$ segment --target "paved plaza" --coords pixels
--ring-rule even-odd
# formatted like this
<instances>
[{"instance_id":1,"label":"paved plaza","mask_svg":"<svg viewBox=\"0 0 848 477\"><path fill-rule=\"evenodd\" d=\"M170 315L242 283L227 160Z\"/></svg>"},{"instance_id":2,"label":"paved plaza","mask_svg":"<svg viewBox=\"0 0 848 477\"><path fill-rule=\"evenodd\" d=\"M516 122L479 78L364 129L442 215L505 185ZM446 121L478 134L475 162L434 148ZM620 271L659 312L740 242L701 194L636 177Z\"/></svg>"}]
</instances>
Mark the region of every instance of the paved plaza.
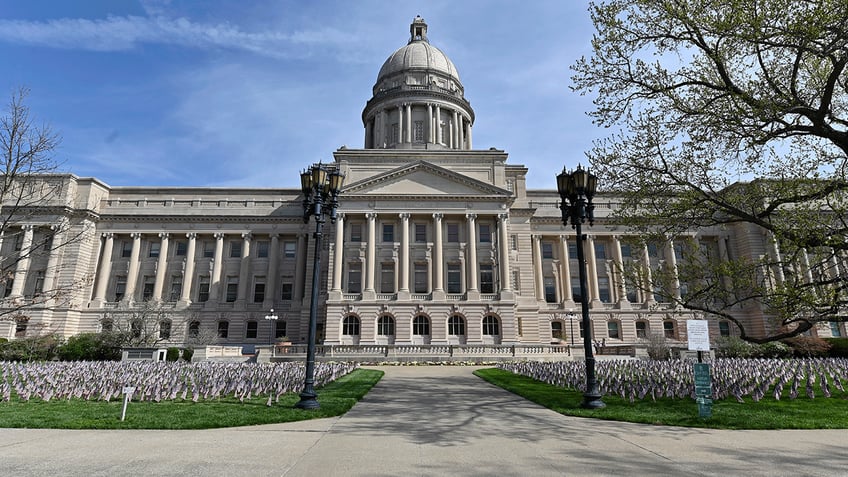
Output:
<instances>
[{"instance_id":1,"label":"paved plaza","mask_svg":"<svg viewBox=\"0 0 848 477\"><path fill-rule=\"evenodd\" d=\"M803 431L727 431L651 426L562 416L493 386L474 376L472 367L420 366L416 367L381 367L387 374L364 399L343 417L273 425L194 431L129 430L89 431L24 429L0 429L0 468L8 476L117 476L130 475L227 476L550 476L561 475L788 476L847 475L848 437L845 430Z\"/></svg>"}]
</instances>

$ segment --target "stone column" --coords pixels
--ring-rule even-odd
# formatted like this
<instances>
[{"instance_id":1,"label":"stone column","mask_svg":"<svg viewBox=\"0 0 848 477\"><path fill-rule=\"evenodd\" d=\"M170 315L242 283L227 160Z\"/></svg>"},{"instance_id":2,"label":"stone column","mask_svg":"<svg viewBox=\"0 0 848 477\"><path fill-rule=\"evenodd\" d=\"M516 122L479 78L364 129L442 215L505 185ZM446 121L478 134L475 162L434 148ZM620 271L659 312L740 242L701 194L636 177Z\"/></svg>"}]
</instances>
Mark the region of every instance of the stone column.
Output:
<instances>
[{"instance_id":1,"label":"stone column","mask_svg":"<svg viewBox=\"0 0 848 477\"><path fill-rule=\"evenodd\" d=\"M768 251L770 258L775 264L774 268L775 278L778 285L782 285L785 280L780 250L779 249L779 245L774 235L769 233L767 237L767 242L769 246ZM719 237L719 244L720 260L728 260L727 248L724 237Z\"/></svg>"},{"instance_id":2,"label":"stone column","mask_svg":"<svg viewBox=\"0 0 848 477\"><path fill-rule=\"evenodd\" d=\"M131 304L135 301L135 290L137 285L139 272L141 248L142 234L137 232L130 235L133 240L131 255L129 260L127 277L126 290L124 297L121 301Z\"/></svg>"},{"instance_id":3,"label":"stone column","mask_svg":"<svg viewBox=\"0 0 848 477\"><path fill-rule=\"evenodd\" d=\"M302 232L297 235L296 257L293 298L295 300L302 300L304 296L305 285L306 281L307 238L308 236L306 232Z\"/></svg>"},{"instance_id":4,"label":"stone column","mask_svg":"<svg viewBox=\"0 0 848 477\"><path fill-rule=\"evenodd\" d=\"M401 247L399 272L400 283L399 292L409 293L410 256L409 247L409 223L410 213L401 213L399 216L401 220Z\"/></svg>"},{"instance_id":5,"label":"stone column","mask_svg":"<svg viewBox=\"0 0 848 477\"><path fill-rule=\"evenodd\" d=\"M278 275L279 236L275 232L270 235L270 248L268 256L268 264L266 276L266 283L265 298L262 306L267 309L273 308L277 299L276 280Z\"/></svg>"},{"instance_id":6,"label":"stone column","mask_svg":"<svg viewBox=\"0 0 848 477\"><path fill-rule=\"evenodd\" d=\"M672 285L674 298L678 303L681 299L680 284L678 276L677 260L674 248L674 244L673 240L669 239L667 249L669 257L667 263L672 273Z\"/></svg>"},{"instance_id":7,"label":"stone column","mask_svg":"<svg viewBox=\"0 0 848 477\"><path fill-rule=\"evenodd\" d=\"M403 119L404 113L404 108L402 104L398 106L397 110L398 116L398 133L397 144L402 144L404 141L404 123Z\"/></svg>"},{"instance_id":8,"label":"stone column","mask_svg":"<svg viewBox=\"0 0 848 477\"><path fill-rule=\"evenodd\" d=\"M645 274L645 284L643 285L646 295L644 300L646 304L650 304L655 303L654 292L653 294L652 272L649 251L646 243L643 248L643 263Z\"/></svg>"},{"instance_id":9,"label":"stone column","mask_svg":"<svg viewBox=\"0 0 848 477\"><path fill-rule=\"evenodd\" d=\"M533 235L532 237L533 269L535 294L536 300L544 301L544 288L541 249L541 235Z\"/></svg>"},{"instance_id":10,"label":"stone column","mask_svg":"<svg viewBox=\"0 0 848 477\"><path fill-rule=\"evenodd\" d=\"M814 279L808 253L806 249L801 249L802 269L805 283L813 283ZM26 237L25 242L26 244Z\"/></svg>"},{"instance_id":11,"label":"stone column","mask_svg":"<svg viewBox=\"0 0 848 477\"><path fill-rule=\"evenodd\" d=\"M469 121L467 133L467 149L471 150L472 148L472 125Z\"/></svg>"},{"instance_id":12,"label":"stone column","mask_svg":"<svg viewBox=\"0 0 848 477\"><path fill-rule=\"evenodd\" d=\"M600 304L598 280L597 262L594 244L594 237L591 235L585 234L586 239L584 244L577 244L580 245L585 245L585 248L587 260L587 277L590 296L592 303Z\"/></svg>"},{"instance_id":13,"label":"stone column","mask_svg":"<svg viewBox=\"0 0 848 477\"><path fill-rule=\"evenodd\" d=\"M368 221L368 230L366 256L366 285L364 291L369 292L375 292L375 272L376 254L375 250L376 244L376 223L377 213L367 213L366 217Z\"/></svg>"},{"instance_id":14,"label":"stone column","mask_svg":"<svg viewBox=\"0 0 848 477\"><path fill-rule=\"evenodd\" d=\"M573 302L573 296L571 284L570 259L569 254L568 236L564 235L560 235L560 244L561 248L560 253L561 258L560 263L561 268L562 295L564 302Z\"/></svg>"},{"instance_id":15,"label":"stone column","mask_svg":"<svg viewBox=\"0 0 848 477\"><path fill-rule=\"evenodd\" d=\"M412 133L413 129L412 112L412 106L410 103L406 103L406 112L407 118L406 123L407 125L405 143L413 143Z\"/></svg>"},{"instance_id":16,"label":"stone column","mask_svg":"<svg viewBox=\"0 0 848 477\"><path fill-rule=\"evenodd\" d=\"M381 124L380 131L380 142L377 147L385 148L387 144L388 140L387 135L388 137L387 118L387 113L385 109L380 111Z\"/></svg>"},{"instance_id":17,"label":"stone column","mask_svg":"<svg viewBox=\"0 0 848 477\"><path fill-rule=\"evenodd\" d=\"M427 133L427 138L426 142L431 144L435 142L435 137L433 123L434 125L433 105L428 103L427 106L427 128L426 135Z\"/></svg>"},{"instance_id":18,"label":"stone column","mask_svg":"<svg viewBox=\"0 0 848 477\"><path fill-rule=\"evenodd\" d=\"M48 306L53 304L53 300L55 283L58 273L59 261L62 250L61 246L64 242L66 231L69 225L65 219L59 224L55 224L50 227L53 235L50 241L50 247L48 259L46 267L42 291L47 297L45 302Z\"/></svg>"},{"instance_id":19,"label":"stone column","mask_svg":"<svg viewBox=\"0 0 848 477\"><path fill-rule=\"evenodd\" d=\"M216 241L213 262L212 278L210 282L210 300L206 303L213 304L220 300L221 290L221 279L223 268L223 263L224 233L219 232L214 234Z\"/></svg>"},{"instance_id":20,"label":"stone column","mask_svg":"<svg viewBox=\"0 0 848 477\"><path fill-rule=\"evenodd\" d=\"M464 145L465 137L465 132L464 130L466 121L464 116L460 115L459 117L458 132L459 136L458 149L465 149L465 143Z\"/></svg>"},{"instance_id":21,"label":"stone column","mask_svg":"<svg viewBox=\"0 0 848 477\"><path fill-rule=\"evenodd\" d=\"M436 105L436 117L435 121L436 143L441 145L443 141L442 135L441 120L441 109L439 105Z\"/></svg>"},{"instance_id":22,"label":"stone column","mask_svg":"<svg viewBox=\"0 0 848 477\"><path fill-rule=\"evenodd\" d=\"M114 236L113 233L102 233L103 243L101 254L100 268L99 268L97 285L94 298L95 306L101 306L106 301L105 299L111 268Z\"/></svg>"},{"instance_id":23,"label":"stone column","mask_svg":"<svg viewBox=\"0 0 848 477\"><path fill-rule=\"evenodd\" d=\"M345 213L338 213L337 217L335 241L335 252L332 289L334 291L341 292L342 288L342 274L344 266L343 258L344 242L344 225Z\"/></svg>"},{"instance_id":24,"label":"stone column","mask_svg":"<svg viewBox=\"0 0 848 477\"><path fill-rule=\"evenodd\" d=\"M511 291L510 269L509 250L509 238L507 229L509 218L508 213L502 213L498 215L499 249L499 266L500 270L501 291Z\"/></svg>"},{"instance_id":25,"label":"stone column","mask_svg":"<svg viewBox=\"0 0 848 477\"><path fill-rule=\"evenodd\" d=\"M451 147L455 149L460 149L459 142L459 135L458 131L459 127L458 114L456 110L453 110L452 118L451 137Z\"/></svg>"},{"instance_id":26,"label":"stone column","mask_svg":"<svg viewBox=\"0 0 848 477\"><path fill-rule=\"evenodd\" d=\"M23 296L24 288L31 260L30 254L32 246L34 231L34 226L30 224L26 224L21 226L23 230L23 238L21 244L21 248L19 252L14 274L14 278L9 298L19 298Z\"/></svg>"},{"instance_id":27,"label":"stone column","mask_svg":"<svg viewBox=\"0 0 848 477\"><path fill-rule=\"evenodd\" d=\"M245 232L241 234L243 239L243 243L241 252L240 263L239 280L237 290L237 301L243 303L247 301L247 291L249 287L250 279L250 247L252 236L250 232Z\"/></svg>"},{"instance_id":28,"label":"stone column","mask_svg":"<svg viewBox=\"0 0 848 477\"><path fill-rule=\"evenodd\" d=\"M478 291L478 272L479 266L477 256L476 220L477 214L466 214L468 229L468 272L469 276L468 281L468 287L467 291Z\"/></svg>"},{"instance_id":29,"label":"stone column","mask_svg":"<svg viewBox=\"0 0 848 477\"><path fill-rule=\"evenodd\" d=\"M152 297L153 301L162 301L162 294L167 267L167 257L169 238L169 233L163 232L159 234L161 240L160 251L157 262L153 295Z\"/></svg>"},{"instance_id":30,"label":"stone column","mask_svg":"<svg viewBox=\"0 0 848 477\"><path fill-rule=\"evenodd\" d=\"M188 243L183 276L183 281L179 303L179 306L188 306L191 302L190 294L193 281L195 267L196 241L197 234L193 232L185 234L188 239Z\"/></svg>"},{"instance_id":31,"label":"stone column","mask_svg":"<svg viewBox=\"0 0 848 477\"><path fill-rule=\"evenodd\" d=\"M364 145L366 149L373 148L373 123L374 119L373 118L366 122L365 129L365 138Z\"/></svg>"},{"instance_id":32,"label":"stone column","mask_svg":"<svg viewBox=\"0 0 848 477\"><path fill-rule=\"evenodd\" d=\"M433 288L434 292L444 293L444 287L443 282L444 278L443 273L443 233L442 226L443 213L433 213L434 225L434 247L433 270L433 277L434 283Z\"/></svg>"},{"instance_id":33,"label":"stone column","mask_svg":"<svg viewBox=\"0 0 848 477\"><path fill-rule=\"evenodd\" d=\"M629 303L627 296L624 272L624 267L620 236L616 235L612 237L613 241L614 269L616 286L618 291L617 303L621 305Z\"/></svg>"}]
</instances>

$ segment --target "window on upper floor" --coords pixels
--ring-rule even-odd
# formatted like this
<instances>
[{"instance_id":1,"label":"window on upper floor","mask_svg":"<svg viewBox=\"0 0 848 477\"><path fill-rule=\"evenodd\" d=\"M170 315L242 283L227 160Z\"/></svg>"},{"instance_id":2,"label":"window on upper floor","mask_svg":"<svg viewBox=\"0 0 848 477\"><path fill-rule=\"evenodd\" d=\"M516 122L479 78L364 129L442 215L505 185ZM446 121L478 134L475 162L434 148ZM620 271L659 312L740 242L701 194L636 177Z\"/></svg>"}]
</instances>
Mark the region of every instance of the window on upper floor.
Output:
<instances>
[{"instance_id":1,"label":"window on upper floor","mask_svg":"<svg viewBox=\"0 0 848 477\"><path fill-rule=\"evenodd\" d=\"M550 242L541 242L542 256L543 259L552 259L554 258L553 251L553 244Z\"/></svg>"},{"instance_id":2,"label":"window on upper floor","mask_svg":"<svg viewBox=\"0 0 848 477\"><path fill-rule=\"evenodd\" d=\"M426 224L420 224L416 223L415 226L415 243L426 243L427 239L427 228Z\"/></svg>"},{"instance_id":3,"label":"window on upper floor","mask_svg":"<svg viewBox=\"0 0 848 477\"><path fill-rule=\"evenodd\" d=\"M479 243L492 243L491 225L489 224L479 224Z\"/></svg>"},{"instance_id":4,"label":"window on upper floor","mask_svg":"<svg viewBox=\"0 0 848 477\"><path fill-rule=\"evenodd\" d=\"M447 225L447 242L452 243L457 243L460 241L459 232L459 223L453 223L449 222Z\"/></svg>"},{"instance_id":5,"label":"window on upper floor","mask_svg":"<svg viewBox=\"0 0 848 477\"><path fill-rule=\"evenodd\" d=\"M428 293L428 268L426 263L416 263L414 266L414 293Z\"/></svg>"},{"instance_id":6,"label":"window on upper floor","mask_svg":"<svg viewBox=\"0 0 848 477\"><path fill-rule=\"evenodd\" d=\"M394 242L394 224L382 224L382 241L385 242L390 242L388 243Z\"/></svg>"},{"instance_id":7,"label":"window on upper floor","mask_svg":"<svg viewBox=\"0 0 848 477\"><path fill-rule=\"evenodd\" d=\"M242 241L235 240L230 243L230 258L240 258L242 253Z\"/></svg>"},{"instance_id":8,"label":"window on upper floor","mask_svg":"<svg viewBox=\"0 0 848 477\"><path fill-rule=\"evenodd\" d=\"M462 293L461 286L461 269L459 263L449 263L447 266L447 293L455 294Z\"/></svg>"},{"instance_id":9,"label":"window on upper floor","mask_svg":"<svg viewBox=\"0 0 848 477\"><path fill-rule=\"evenodd\" d=\"M253 339L257 338L258 332L258 322L252 320L246 322L245 335L245 339Z\"/></svg>"},{"instance_id":10,"label":"window on upper floor","mask_svg":"<svg viewBox=\"0 0 848 477\"><path fill-rule=\"evenodd\" d=\"M209 293L210 289L209 276L200 276L198 284L198 302L205 302L209 300Z\"/></svg>"},{"instance_id":11,"label":"window on upper floor","mask_svg":"<svg viewBox=\"0 0 848 477\"><path fill-rule=\"evenodd\" d=\"M121 258L127 258L131 257L132 253L132 249L133 243L134 242L126 240L121 242Z\"/></svg>"},{"instance_id":12,"label":"window on upper floor","mask_svg":"<svg viewBox=\"0 0 848 477\"><path fill-rule=\"evenodd\" d=\"M380 293L388 294L395 292L395 282L394 263L381 263L381 282Z\"/></svg>"},{"instance_id":13,"label":"window on upper floor","mask_svg":"<svg viewBox=\"0 0 848 477\"><path fill-rule=\"evenodd\" d=\"M296 255L296 250L297 246L296 242L292 241L287 241L283 243L284 247L284 258L294 258Z\"/></svg>"},{"instance_id":14,"label":"window on upper floor","mask_svg":"<svg viewBox=\"0 0 848 477\"><path fill-rule=\"evenodd\" d=\"M268 258L269 254L270 246L269 242L265 240L257 241L257 246L256 250L257 258Z\"/></svg>"},{"instance_id":15,"label":"window on upper floor","mask_svg":"<svg viewBox=\"0 0 848 477\"><path fill-rule=\"evenodd\" d=\"M174 254L178 257L187 255L187 245L188 245L186 241L176 241Z\"/></svg>"},{"instance_id":16,"label":"window on upper floor","mask_svg":"<svg viewBox=\"0 0 848 477\"><path fill-rule=\"evenodd\" d=\"M493 264L480 264L480 292L488 294L494 293L494 281Z\"/></svg>"},{"instance_id":17,"label":"window on upper floor","mask_svg":"<svg viewBox=\"0 0 848 477\"><path fill-rule=\"evenodd\" d=\"M350 224L350 241L354 243L358 243L362 242L362 224L354 222Z\"/></svg>"},{"instance_id":18,"label":"window on upper floor","mask_svg":"<svg viewBox=\"0 0 848 477\"><path fill-rule=\"evenodd\" d=\"M151 242L149 248L149 255L147 255L151 258L158 258L160 254L161 247L161 243L159 242Z\"/></svg>"},{"instance_id":19,"label":"window on upper floor","mask_svg":"<svg viewBox=\"0 0 848 477\"><path fill-rule=\"evenodd\" d=\"M227 278L226 287L226 294L225 298L226 302L235 302L238 296L238 283L239 277L232 276Z\"/></svg>"}]
</instances>

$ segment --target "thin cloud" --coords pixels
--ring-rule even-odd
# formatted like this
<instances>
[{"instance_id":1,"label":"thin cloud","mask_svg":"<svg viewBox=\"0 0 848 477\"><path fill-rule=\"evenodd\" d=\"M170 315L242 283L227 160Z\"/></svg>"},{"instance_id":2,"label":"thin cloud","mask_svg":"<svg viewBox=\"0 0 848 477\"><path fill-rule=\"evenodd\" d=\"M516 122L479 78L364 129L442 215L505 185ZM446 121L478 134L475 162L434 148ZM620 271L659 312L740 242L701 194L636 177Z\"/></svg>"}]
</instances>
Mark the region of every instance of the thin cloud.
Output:
<instances>
[{"instance_id":1,"label":"thin cloud","mask_svg":"<svg viewBox=\"0 0 848 477\"><path fill-rule=\"evenodd\" d=\"M124 51L133 49L143 44L167 44L200 49L217 48L248 51L260 55L279 58L304 55L304 46L341 46L350 38L335 29L326 28L310 31L299 31L289 34L271 31L261 32L247 32L229 23L209 24L196 23L184 18L125 16L111 16L104 19L65 18L37 22L18 20L0 20L0 41L66 49L78 49L94 51Z\"/></svg>"}]
</instances>

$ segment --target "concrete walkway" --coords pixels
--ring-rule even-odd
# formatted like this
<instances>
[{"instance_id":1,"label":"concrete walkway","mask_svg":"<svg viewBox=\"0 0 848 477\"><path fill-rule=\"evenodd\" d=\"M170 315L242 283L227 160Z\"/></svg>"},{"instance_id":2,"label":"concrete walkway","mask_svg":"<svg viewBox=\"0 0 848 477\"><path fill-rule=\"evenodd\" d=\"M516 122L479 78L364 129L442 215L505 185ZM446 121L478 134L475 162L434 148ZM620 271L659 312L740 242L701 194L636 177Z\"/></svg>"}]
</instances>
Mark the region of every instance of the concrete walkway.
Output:
<instances>
[{"instance_id":1,"label":"concrete walkway","mask_svg":"<svg viewBox=\"0 0 848 477\"><path fill-rule=\"evenodd\" d=\"M565 417L540 407L493 386L472 375L473 367L384 367L385 378L345 416L297 423L197 431L89 431L0 429L0 468L5 476L223 475L284 476L494 476L601 475L786 476L848 475L848 431L724 431L660 427Z\"/></svg>"}]
</instances>

